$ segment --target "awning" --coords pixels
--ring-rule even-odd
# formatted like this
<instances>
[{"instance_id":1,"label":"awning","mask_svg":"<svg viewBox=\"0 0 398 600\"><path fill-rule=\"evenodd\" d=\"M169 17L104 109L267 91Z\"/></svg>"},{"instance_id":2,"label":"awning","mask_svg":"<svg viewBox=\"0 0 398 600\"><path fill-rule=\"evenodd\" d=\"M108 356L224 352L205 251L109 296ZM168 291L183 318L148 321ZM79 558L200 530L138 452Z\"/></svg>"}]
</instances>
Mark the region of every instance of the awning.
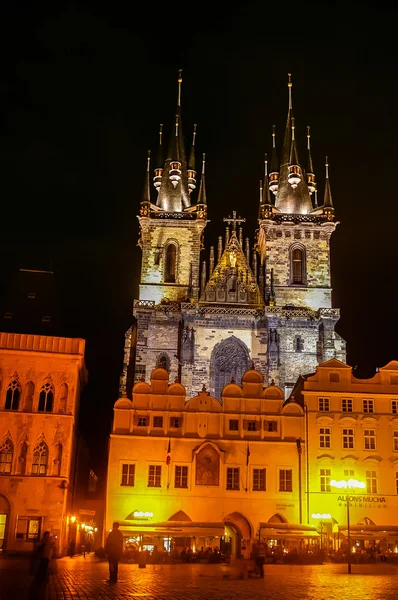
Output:
<instances>
[{"instance_id":1,"label":"awning","mask_svg":"<svg viewBox=\"0 0 398 600\"><path fill-rule=\"evenodd\" d=\"M224 534L224 523L216 522L212 522L170 521L158 523L136 523L128 521L120 521L120 530L125 534L139 534L148 535L153 534L154 536L165 537L222 537Z\"/></svg>"},{"instance_id":2,"label":"awning","mask_svg":"<svg viewBox=\"0 0 398 600\"><path fill-rule=\"evenodd\" d=\"M260 536L263 537L273 539L296 539L294 540L304 539L319 538L320 536L315 527L297 524L283 523L260 523Z\"/></svg>"},{"instance_id":3,"label":"awning","mask_svg":"<svg viewBox=\"0 0 398 600\"><path fill-rule=\"evenodd\" d=\"M366 527L354 525L355 526L350 527L350 537L354 539L375 540L379 540L383 539L390 540L398 540L398 528L395 526L370 526ZM339 533L346 537L348 536L347 525L343 526L339 526Z\"/></svg>"}]
</instances>

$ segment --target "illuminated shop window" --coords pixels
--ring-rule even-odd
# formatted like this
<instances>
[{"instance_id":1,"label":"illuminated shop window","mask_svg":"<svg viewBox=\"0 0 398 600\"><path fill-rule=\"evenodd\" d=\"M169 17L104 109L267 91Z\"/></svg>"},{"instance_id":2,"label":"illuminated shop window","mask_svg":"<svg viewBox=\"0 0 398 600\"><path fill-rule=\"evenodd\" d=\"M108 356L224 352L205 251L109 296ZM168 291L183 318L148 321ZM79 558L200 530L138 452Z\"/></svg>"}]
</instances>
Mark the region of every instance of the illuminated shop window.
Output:
<instances>
[{"instance_id":1,"label":"illuminated shop window","mask_svg":"<svg viewBox=\"0 0 398 600\"><path fill-rule=\"evenodd\" d=\"M364 432L364 449L367 450L375 450L376 448L376 433L374 429L365 429Z\"/></svg>"},{"instance_id":2,"label":"illuminated shop window","mask_svg":"<svg viewBox=\"0 0 398 600\"><path fill-rule=\"evenodd\" d=\"M133 487L135 484L135 464L134 464L124 463L126 464L122 464L122 470L121 485L124 486L128 486Z\"/></svg>"},{"instance_id":3,"label":"illuminated shop window","mask_svg":"<svg viewBox=\"0 0 398 600\"><path fill-rule=\"evenodd\" d=\"M33 517L17 516L17 522L15 538L19 540L36 540L40 539L41 519L40 517Z\"/></svg>"},{"instance_id":4,"label":"illuminated shop window","mask_svg":"<svg viewBox=\"0 0 398 600\"><path fill-rule=\"evenodd\" d=\"M7 389L6 396L5 409L10 410L17 411L19 408L19 404L21 392L20 386L17 380L13 380L9 385Z\"/></svg>"},{"instance_id":5,"label":"illuminated shop window","mask_svg":"<svg viewBox=\"0 0 398 600\"><path fill-rule=\"evenodd\" d=\"M253 491L266 491L266 470L265 468L259 469L254 468L256 469L253 469Z\"/></svg>"},{"instance_id":6,"label":"illuminated shop window","mask_svg":"<svg viewBox=\"0 0 398 600\"><path fill-rule=\"evenodd\" d=\"M227 468L227 478L226 489L229 490L239 490L240 488L239 482L240 476L240 469L238 468Z\"/></svg>"},{"instance_id":7,"label":"illuminated shop window","mask_svg":"<svg viewBox=\"0 0 398 600\"><path fill-rule=\"evenodd\" d=\"M330 402L329 398L319 398L319 411L323 411L328 412L330 409Z\"/></svg>"},{"instance_id":8,"label":"illuminated shop window","mask_svg":"<svg viewBox=\"0 0 398 600\"><path fill-rule=\"evenodd\" d=\"M292 492L292 470L290 469L288 470L280 470L279 473L279 491Z\"/></svg>"},{"instance_id":9,"label":"illuminated shop window","mask_svg":"<svg viewBox=\"0 0 398 600\"><path fill-rule=\"evenodd\" d=\"M330 482L331 478L331 470L329 469L320 469L320 491L323 492L330 492L331 490Z\"/></svg>"},{"instance_id":10,"label":"illuminated shop window","mask_svg":"<svg viewBox=\"0 0 398 600\"><path fill-rule=\"evenodd\" d=\"M176 466L175 469L175 488L188 488L188 467L186 466Z\"/></svg>"},{"instance_id":11,"label":"illuminated shop window","mask_svg":"<svg viewBox=\"0 0 398 600\"><path fill-rule=\"evenodd\" d=\"M331 428L327 427L321 427L319 430L319 444L320 448L330 448L331 446Z\"/></svg>"},{"instance_id":12,"label":"illuminated shop window","mask_svg":"<svg viewBox=\"0 0 398 600\"><path fill-rule=\"evenodd\" d=\"M342 412L352 412L353 410L353 400L350 398L342 398Z\"/></svg>"},{"instance_id":13,"label":"illuminated shop window","mask_svg":"<svg viewBox=\"0 0 398 600\"><path fill-rule=\"evenodd\" d=\"M374 411L374 400L372 399L363 399L363 412L366 413L373 413Z\"/></svg>"},{"instance_id":14,"label":"illuminated shop window","mask_svg":"<svg viewBox=\"0 0 398 600\"><path fill-rule=\"evenodd\" d=\"M377 493L377 482L376 471L366 471L366 477L367 493Z\"/></svg>"},{"instance_id":15,"label":"illuminated shop window","mask_svg":"<svg viewBox=\"0 0 398 600\"><path fill-rule=\"evenodd\" d=\"M161 487L161 465L150 465L149 467L148 478L148 487Z\"/></svg>"},{"instance_id":16,"label":"illuminated shop window","mask_svg":"<svg viewBox=\"0 0 398 600\"><path fill-rule=\"evenodd\" d=\"M343 434L342 438L343 446L344 449L353 449L354 447L354 430L350 428L344 428L343 430Z\"/></svg>"},{"instance_id":17,"label":"illuminated shop window","mask_svg":"<svg viewBox=\"0 0 398 600\"><path fill-rule=\"evenodd\" d=\"M12 465L14 448L13 444L10 439L7 438L0 446L0 474L10 474L12 469Z\"/></svg>"}]
</instances>

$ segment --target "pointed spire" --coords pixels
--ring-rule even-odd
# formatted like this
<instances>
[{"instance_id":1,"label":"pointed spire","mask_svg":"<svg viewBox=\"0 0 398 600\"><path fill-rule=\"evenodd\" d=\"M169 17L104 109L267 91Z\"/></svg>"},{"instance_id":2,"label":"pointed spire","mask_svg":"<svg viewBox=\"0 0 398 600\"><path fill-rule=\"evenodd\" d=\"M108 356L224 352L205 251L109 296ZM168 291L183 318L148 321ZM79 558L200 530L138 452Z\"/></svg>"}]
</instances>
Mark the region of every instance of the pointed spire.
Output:
<instances>
[{"instance_id":1,"label":"pointed spire","mask_svg":"<svg viewBox=\"0 0 398 600\"><path fill-rule=\"evenodd\" d=\"M204 261L202 262L201 279L201 295L203 294L206 286L206 262Z\"/></svg>"},{"instance_id":2,"label":"pointed spire","mask_svg":"<svg viewBox=\"0 0 398 600\"><path fill-rule=\"evenodd\" d=\"M182 69L179 69L178 84L178 91L177 106L180 107L181 107L181 101L182 83Z\"/></svg>"},{"instance_id":3,"label":"pointed spire","mask_svg":"<svg viewBox=\"0 0 398 600\"><path fill-rule=\"evenodd\" d=\"M301 181L301 168L299 164L295 136L295 120L293 116L291 119L291 142L289 162L289 168L288 181L293 189L294 190Z\"/></svg>"},{"instance_id":4,"label":"pointed spire","mask_svg":"<svg viewBox=\"0 0 398 600\"><path fill-rule=\"evenodd\" d=\"M189 170L191 170L195 171L195 154L196 134L197 124L194 124L193 136L191 150L189 158L188 165Z\"/></svg>"},{"instance_id":5,"label":"pointed spire","mask_svg":"<svg viewBox=\"0 0 398 600\"><path fill-rule=\"evenodd\" d=\"M249 266L250 262L250 244L249 237L246 237L245 242L245 251L247 263Z\"/></svg>"},{"instance_id":6,"label":"pointed spire","mask_svg":"<svg viewBox=\"0 0 398 600\"><path fill-rule=\"evenodd\" d=\"M252 270L256 281L257 283L257 254L255 249L253 247L252 256Z\"/></svg>"},{"instance_id":7,"label":"pointed spire","mask_svg":"<svg viewBox=\"0 0 398 600\"><path fill-rule=\"evenodd\" d=\"M289 110L292 110L292 84L291 73L288 73L288 84L289 102Z\"/></svg>"},{"instance_id":8,"label":"pointed spire","mask_svg":"<svg viewBox=\"0 0 398 600\"><path fill-rule=\"evenodd\" d=\"M206 157L205 153L203 153L202 160L202 170L201 179L200 183L198 200L197 204L207 205L206 189L205 178L205 165Z\"/></svg>"},{"instance_id":9,"label":"pointed spire","mask_svg":"<svg viewBox=\"0 0 398 600\"><path fill-rule=\"evenodd\" d=\"M215 258L214 251L214 246L211 246L210 249L209 268L209 276L211 276L213 272L214 268L214 262Z\"/></svg>"},{"instance_id":10,"label":"pointed spire","mask_svg":"<svg viewBox=\"0 0 398 600\"><path fill-rule=\"evenodd\" d=\"M241 247L243 248L243 228L241 227L239 227L239 242Z\"/></svg>"},{"instance_id":11,"label":"pointed spire","mask_svg":"<svg viewBox=\"0 0 398 600\"><path fill-rule=\"evenodd\" d=\"M329 177L329 168L328 157L326 157L325 165L326 175L325 184L324 205L323 204L324 210L327 209L325 212L329 213L333 213L334 211Z\"/></svg>"},{"instance_id":12,"label":"pointed spire","mask_svg":"<svg viewBox=\"0 0 398 600\"><path fill-rule=\"evenodd\" d=\"M150 155L151 153L149 149L148 151L147 158L147 162L146 177L145 182L142 199L142 202L149 202L149 204L151 200L150 195Z\"/></svg>"},{"instance_id":13,"label":"pointed spire","mask_svg":"<svg viewBox=\"0 0 398 600\"><path fill-rule=\"evenodd\" d=\"M163 140L163 124L160 124L159 129L159 146L157 160L156 167L154 171L155 175L153 179L154 185L158 192L161 184L164 164Z\"/></svg>"},{"instance_id":14,"label":"pointed spire","mask_svg":"<svg viewBox=\"0 0 398 600\"><path fill-rule=\"evenodd\" d=\"M263 184L262 180L260 180L259 185L259 204L258 219L260 219L262 218L263 210Z\"/></svg>"},{"instance_id":15,"label":"pointed spire","mask_svg":"<svg viewBox=\"0 0 398 600\"><path fill-rule=\"evenodd\" d=\"M222 236L219 236L218 239L217 257L217 262L219 262L223 252Z\"/></svg>"},{"instance_id":16,"label":"pointed spire","mask_svg":"<svg viewBox=\"0 0 398 600\"><path fill-rule=\"evenodd\" d=\"M316 189L315 177L312 159L311 152L310 138L311 138L310 130L310 126L307 126L307 170L306 168L307 174L307 183L310 194L312 194Z\"/></svg>"},{"instance_id":17,"label":"pointed spire","mask_svg":"<svg viewBox=\"0 0 398 600\"><path fill-rule=\"evenodd\" d=\"M270 170L269 183L269 187L272 192L276 195L278 189L279 181L279 163L277 155L276 144L276 140L275 125L273 125L272 138L272 149Z\"/></svg>"},{"instance_id":18,"label":"pointed spire","mask_svg":"<svg viewBox=\"0 0 398 600\"><path fill-rule=\"evenodd\" d=\"M261 218L269 218L272 214L272 201L269 184L268 177L268 157L265 153L264 168L264 182L262 192L262 209Z\"/></svg>"}]
</instances>

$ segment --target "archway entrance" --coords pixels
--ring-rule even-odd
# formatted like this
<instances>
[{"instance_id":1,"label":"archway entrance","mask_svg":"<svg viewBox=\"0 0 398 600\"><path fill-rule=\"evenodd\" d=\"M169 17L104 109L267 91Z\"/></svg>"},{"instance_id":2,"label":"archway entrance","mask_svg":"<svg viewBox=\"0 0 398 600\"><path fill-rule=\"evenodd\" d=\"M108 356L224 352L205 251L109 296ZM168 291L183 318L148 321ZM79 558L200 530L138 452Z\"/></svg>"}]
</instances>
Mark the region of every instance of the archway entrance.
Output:
<instances>
[{"instance_id":1,"label":"archway entrance","mask_svg":"<svg viewBox=\"0 0 398 600\"><path fill-rule=\"evenodd\" d=\"M234 335L217 344L212 351L210 365L210 384L212 393L217 399L221 399L221 392L224 386L230 383L232 378L240 386L242 375L249 369L249 351L245 344Z\"/></svg>"},{"instance_id":2,"label":"archway entrance","mask_svg":"<svg viewBox=\"0 0 398 600\"><path fill-rule=\"evenodd\" d=\"M0 552L5 550L6 546L7 533L8 525L10 514L10 506L8 500L4 496L0 495Z\"/></svg>"},{"instance_id":3,"label":"archway entrance","mask_svg":"<svg viewBox=\"0 0 398 600\"><path fill-rule=\"evenodd\" d=\"M226 516L223 521L224 521L225 529L224 544L229 544L231 556L233 558L242 558L240 557L248 558L250 554L250 547L252 535L252 529L246 518L240 513L235 512Z\"/></svg>"}]
</instances>

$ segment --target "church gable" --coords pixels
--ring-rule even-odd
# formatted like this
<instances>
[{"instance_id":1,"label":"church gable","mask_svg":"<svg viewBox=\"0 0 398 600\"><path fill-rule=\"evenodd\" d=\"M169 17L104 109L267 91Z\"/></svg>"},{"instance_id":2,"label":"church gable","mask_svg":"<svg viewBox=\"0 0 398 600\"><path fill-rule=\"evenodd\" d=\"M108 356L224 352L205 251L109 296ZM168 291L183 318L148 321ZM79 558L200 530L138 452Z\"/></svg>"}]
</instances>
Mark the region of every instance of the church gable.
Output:
<instances>
[{"instance_id":1,"label":"church gable","mask_svg":"<svg viewBox=\"0 0 398 600\"><path fill-rule=\"evenodd\" d=\"M221 257L210 278L200 299L200 302L230 304L257 305L261 303L261 294L255 278L236 235L235 231L233 231Z\"/></svg>"}]
</instances>

